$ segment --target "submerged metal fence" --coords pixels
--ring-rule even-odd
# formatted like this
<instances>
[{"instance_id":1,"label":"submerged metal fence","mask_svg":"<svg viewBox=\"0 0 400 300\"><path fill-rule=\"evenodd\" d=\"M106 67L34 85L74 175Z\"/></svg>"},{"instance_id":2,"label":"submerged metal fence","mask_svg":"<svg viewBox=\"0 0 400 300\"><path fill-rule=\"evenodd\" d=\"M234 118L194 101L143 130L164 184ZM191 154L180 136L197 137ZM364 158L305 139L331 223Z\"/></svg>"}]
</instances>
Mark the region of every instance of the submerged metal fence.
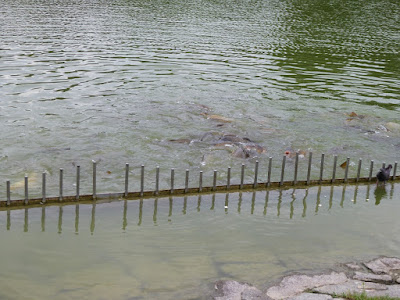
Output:
<instances>
[{"instance_id":1,"label":"submerged metal fence","mask_svg":"<svg viewBox=\"0 0 400 300\"><path fill-rule=\"evenodd\" d=\"M253 180L248 183L244 183L245 164L241 164L240 175L240 183L231 183L231 167L227 168L226 184L222 185L217 185L217 170L213 170L213 177L212 186L203 186L203 171L199 171L198 184L196 187L189 187L190 170L186 168L184 186L176 188L175 183L175 168L170 169L170 189L160 190L160 167L156 166L155 186L154 190L144 190L145 174L145 166L141 164L140 173L140 187L138 191L129 191L129 164L126 162L125 169L124 192L99 194L97 192L97 162L93 160L92 169L92 193L80 195L81 172L80 165L76 166L76 180L75 184L76 188L75 194L71 195L64 195L64 169L59 169L59 191L58 196L47 197L46 188L46 172L42 172L42 197L29 199L28 175L24 179L24 199L11 199L11 185L10 181L6 181L6 201L0 201L0 207L9 206L15 206L41 204L63 202L92 201L97 199L112 198L125 198L130 199L174 195L196 194L222 191L249 190L259 189L278 188L293 186L309 186L313 185L368 182L376 179L374 172L374 160L369 161L369 177L361 177L362 158L358 160L357 175L350 179L348 175L350 162L349 156L346 161L342 166L344 169L344 178L336 178L337 164L338 156L334 155L332 174L324 177L325 158L325 154L321 155L319 167L319 175L318 179L311 180L311 176L313 153L310 152L308 158L308 164L306 180L298 181L299 165L299 153L295 154L294 171L289 180L285 180L289 174L285 174L286 166L286 156L284 155L281 162L280 175L280 180L274 182L271 180L272 172L272 157L269 157L267 170L266 171L267 177L266 181L260 182L258 176L260 171L258 161L255 162ZM397 169L397 161L394 163L393 172L389 180L398 180L400 177L396 175ZM384 162L381 167L386 167Z\"/></svg>"}]
</instances>

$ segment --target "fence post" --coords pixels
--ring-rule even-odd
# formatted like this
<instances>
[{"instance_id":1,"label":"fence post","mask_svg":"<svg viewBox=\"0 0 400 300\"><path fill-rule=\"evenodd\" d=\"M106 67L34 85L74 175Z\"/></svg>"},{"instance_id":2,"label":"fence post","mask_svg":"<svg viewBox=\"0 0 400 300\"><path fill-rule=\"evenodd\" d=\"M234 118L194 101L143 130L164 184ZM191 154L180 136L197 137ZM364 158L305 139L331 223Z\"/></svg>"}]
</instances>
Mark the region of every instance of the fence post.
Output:
<instances>
[{"instance_id":1,"label":"fence post","mask_svg":"<svg viewBox=\"0 0 400 300\"><path fill-rule=\"evenodd\" d=\"M227 190L231 189L230 188L231 172L231 167L228 167L227 174Z\"/></svg>"},{"instance_id":2,"label":"fence post","mask_svg":"<svg viewBox=\"0 0 400 300\"><path fill-rule=\"evenodd\" d=\"M155 195L158 195L159 193L159 169L160 171L159 166L157 166L156 169L156 176L155 191Z\"/></svg>"},{"instance_id":3,"label":"fence post","mask_svg":"<svg viewBox=\"0 0 400 300\"><path fill-rule=\"evenodd\" d=\"M6 186L7 202L7 206L9 206L11 201L10 185L10 181L9 180L6 182Z\"/></svg>"},{"instance_id":4,"label":"fence post","mask_svg":"<svg viewBox=\"0 0 400 300\"><path fill-rule=\"evenodd\" d=\"M25 202L23 202L27 205L29 203L28 188L28 177L29 176L25 175L24 180L25 196Z\"/></svg>"},{"instance_id":5,"label":"fence post","mask_svg":"<svg viewBox=\"0 0 400 300\"><path fill-rule=\"evenodd\" d=\"M144 170L145 166L143 165L141 165L141 176L140 191L140 196L143 196L144 192Z\"/></svg>"},{"instance_id":6,"label":"fence post","mask_svg":"<svg viewBox=\"0 0 400 300\"><path fill-rule=\"evenodd\" d=\"M42 203L46 203L46 172L43 172L42 175Z\"/></svg>"},{"instance_id":7,"label":"fence post","mask_svg":"<svg viewBox=\"0 0 400 300\"><path fill-rule=\"evenodd\" d=\"M171 172L171 184L170 193L173 194L174 190L174 170L172 167Z\"/></svg>"},{"instance_id":8,"label":"fence post","mask_svg":"<svg viewBox=\"0 0 400 300\"><path fill-rule=\"evenodd\" d=\"M59 201L61 202L63 199L63 170L64 169L60 168L59 181Z\"/></svg>"},{"instance_id":9,"label":"fence post","mask_svg":"<svg viewBox=\"0 0 400 300\"><path fill-rule=\"evenodd\" d=\"M80 184L80 166L78 165L76 169L76 200L79 200Z\"/></svg>"},{"instance_id":10,"label":"fence post","mask_svg":"<svg viewBox=\"0 0 400 300\"><path fill-rule=\"evenodd\" d=\"M351 158L347 157L345 170L344 183L347 183L348 175L348 171L350 159Z\"/></svg>"},{"instance_id":11,"label":"fence post","mask_svg":"<svg viewBox=\"0 0 400 300\"><path fill-rule=\"evenodd\" d=\"M360 157L358 166L357 175L356 182L359 182L361 170L362 163L362 159Z\"/></svg>"},{"instance_id":12,"label":"fence post","mask_svg":"<svg viewBox=\"0 0 400 300\"><path fill-rule=\"evenodd\" d=\"M213 191L216 191L216 187L217 175L217 170L214 170L213 181Z\"/></svg>"},{"instance_id":13,"label":"fence post","mask_svg":"<svg viewBox=\"0 0 400 300\"><path fill-rule=\"evenodd\" d=\"M258 173L259 161L257 160L255 164L255 172L254 179L253 188L257 188L258 180Z\"/></svg>"},{"instance_id":14,"label":"fence post","mask_svg":"<svg viewBox=\"0 0 400 300\"><path fill-rule=\"evenodd\" d=\"M97 196L96 197L96 193L97 185L96 187L97 181L97 165L96 161L92 160L93 166L93 200L95 200Z\"/></svg>"},{"instance_id":15,"label":"fence post","mask_svg":"<svg viewBox=\"0 0 400 300\"><path fill-rule=\"evenodd\" d=\"M128 197L128 193L129 187L128 189L129 183L129 163L126 163L125 166L125 181L124 196L127 197Z\"/></svg>"},{"instance_id":16,"label":"fence post","mask_svg":"<svg viewBox=\"0 0 400 300\"><path fill-rule=\"evenodd\" d=\"M294 175L293 185L296 185L297 183L298 168L299 158L299 152L296 152L295 162L295 166Z\"/></svg>"},{"instance_id":17,"label":"fence post","mask_svg":"<svg viewBox=\"0 0 400 300\"><path fill-rule=\"evenodd\" d=\"M284 185L283 184L284 178L285 165L286 161L286 155L284 155L282 161L281 176L280 182L280 186Z\"/></svg>"},{"instance_id":18,"label":"fence post","mask_svg":"<svg viewBox=\"0 0 400 300\"><path fill-rule=\"evenodd\" d=\"M269 187L271 183L271 179L272 163L272 157L269 157L268 172L268 174L266 186Z\"/></svg>"},{"instance_id":19,"label":"fence post","mask_svg":"<svg viewBox=\"0 0 400 300\"><path fill-rule=\"evenodd\" d=\"M189 169L186 169L185 184L185 188L184 192L187 193L188 193L189 177Z\"/></svg>"},{"instance_id":20,"label":"fence post","mask_svg":"<svg viewBox=\"0 0 400 300\"><path fill-rule=\"evenodd\" d=\"M375 161L371 160L370 165L369 176L369 180L367 181L371 181L372 180L372 176L373 170L374 162Z\"/></svg>"},{"instance_id":21,"label":"fence post","mask_svg":"<svg viewBox=\"0 0 400 300\"><path fill-rule=\"evenodd\" d=\"M241 178L240 185L240 189L243 189L244 179L244 170L245 166L246 165L242 164L241 169Z\"/></svg>"},{"instance_id":22,"label":"fence post","mask_svg":"<svg viewBox=\"0 0 400 300\"><path fill-rule=\"evenodd\" d=\"M334 157L333 171L332 174L332 178L331 182L334 183L336 175L337 161L338 158L336 154Z\"/></svg>"},{"instance_id":23,"label":"fence post","mask_svg":"<svg viewBox=\"0 0 400 300\"><path fill-rule=\"evenodd\" d=\"M320 174L319 182L321 185L323 178L324 162L324 158L325 154L323 152L321 155L321 159Z\"/></svg>"},{"instance_id":24,"label":"fence post","mask_svg":"<svg viewBox=\"0 0 400 300\"><path fill-rule=\"evenodd\" d=\"M200 171L199 174L199 193L203 192L202 191L203 177L203 171Z\"/></svg>"},{"instance_id":25,"label":"fence post","mask_svg":"<svg viewBox=\"0 0 400 300\"><path fill-rule=\"evenodd\" d=\"M307 185L311 184L310 183L311 170L312 158L312 152L309 152L309 160L308 164L307 179Z\"/></svg>"}]
</instances>

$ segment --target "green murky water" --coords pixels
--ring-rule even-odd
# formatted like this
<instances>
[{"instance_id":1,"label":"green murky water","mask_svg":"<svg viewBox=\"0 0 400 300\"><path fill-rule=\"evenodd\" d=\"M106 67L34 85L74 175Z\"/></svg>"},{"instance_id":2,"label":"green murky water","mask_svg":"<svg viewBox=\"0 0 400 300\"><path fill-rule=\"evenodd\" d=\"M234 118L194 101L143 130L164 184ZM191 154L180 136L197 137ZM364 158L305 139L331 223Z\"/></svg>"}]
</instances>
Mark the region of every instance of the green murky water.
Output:
<instances>
[{"instance_id":1,"label":"green murky water","mask_svg":"<svg viewBox=\"0 0 400 300\"><path fill-rule=\"evenodd\" d=\"M0 38L0 118L2 126L0 156L0 196L5 197L5 180L11 179L16 199L24 194L20 182L27 173L31 178L31 196L40 194L40 173L46 169L50 194L57 194L58 169L64 167L67 191L74 191L75 165L81 165L82 178L90 178L92 159L99 161L98 173L103 180L100 192L115 192L123 190L124 164L131 163L133 178L139 179L139 166L144 163L151 172L146 173L146 188L153 187L154 170L157 164L163 169L176 168L178 177L186 169L208 172L255 162L235 158L226 150L216 148L206 143L176 144L167 140L181 138L198 139L206 132L228 133L246 137L266 147L268 152L257 157L263 165L269 156L280 159L286 149L312 150L318 159L323 151L328 157L337 154L341 163L346 158L392 162L398 159L400 129L386 130L388 122L398 122L400 86L399 38L400 26L400 3L391 0L347 1L179 1L22 1L3 0L0 10L2 34ZM229 124L208 118L203 114L223 116L232 120ZM91 190L87 179L82 184L83 193ZM361 117L348 118L352 110ZM160 184L165 188L169 183L165 178ZM133 188L138 189L137 179Z\"/></svg>"},{"instance_id":2,"label":"green murky water","mask_svg":"<svg viewBox=\"0 0 400 300\"><path fill-rule=\"evenodd\" d=\"M0 212L0 237L2 241L2 254L0 260L0 299L207 299L213 288L213 282L219 279L232 279L251 282L261 289L287 272L329 268L337 263L383 255L397 255L400 244L399 232L400 184L389 185L376 191L375 185L322 187L292 190L223 194L170 198L150 199L142 201L121 201L90 205L72 205L4 211Z\"/></svg>"},{"instance_id":3,"label":"green murky water","mask_svg":"<svg viewBox=\"0 0 400 300\"><path fill-rule=\"evenodd\" d=\"M400 2L393 0L344 1L335 0L201 1L112 1L90 0L47 1L2 0L0 7L0 164L0 199L5 200L5 181L12 180L12 199L23 197L23 175L29 174L30 197L41 195L41 172L47 171L48 196L58 195L58 168L65 168L65 194L74 194L75 167L81 165L81 193L91 192L91 159L98 160L98 192L123 192L125 163L131 163L130 190L139 190L140 165L146 165L145 190L154 188L155 166L161 166L161 189L169 187L169 168L176 168L176 186L183 185L185 168L191 171L191 186L196 186L199 170L204 172L204 185L211 185L213 169L219 170L218 185L226 182L226 168L232 165L232 181L238 183L240 164L246 164L246 182L252 182L254 160L260 160L260 181L265 180L268 157L274 157L272 180L279 180L281 157L286 149L313 151L312 178L319 178L319 156L325 152L326 178L332 173L332 155L339 155L338 164L351 157L349 176L355 176L358 158L363 157L362 176L368 176L369 160L389 163L397 160L400 147L399 111L400 79ZM267 207L265 192L229 195L227 210L225 195L182 198L111 203L107 204L38 208L0 212L2 249L0 273L1 278L0 297L7 299L181 299L201 297L208 294L214 280L228 278L252 282L259 287L292 270L330 267L333 263L363 257L398 254L398 186L387 185L387 194L360 185L355 198L354 187L310 189L307 196L305 190L270 192ZM198 140L207 132L246 137L266 147L268 152L246 160L233 157L230 152ZM305 179L307 156L300 163L299 180ZM169 139L191 139L191 144L171 143ZM293 159L287 159L288 175L293 167Z\"/></svg>"}]
</instances>

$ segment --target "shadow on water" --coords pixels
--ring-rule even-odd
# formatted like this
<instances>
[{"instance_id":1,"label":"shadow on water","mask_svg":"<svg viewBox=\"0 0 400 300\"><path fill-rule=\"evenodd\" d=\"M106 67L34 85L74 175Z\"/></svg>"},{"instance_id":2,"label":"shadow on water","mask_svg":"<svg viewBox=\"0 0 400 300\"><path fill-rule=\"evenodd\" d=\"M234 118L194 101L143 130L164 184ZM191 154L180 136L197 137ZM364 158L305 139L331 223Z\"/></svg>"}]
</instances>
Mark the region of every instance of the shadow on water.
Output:
<instances>
[{"instance_id":1,"label":"shadow on water","mask_svg":"<svg viewBox=\"0 0 400 300\"><path fill-rule=\"evenodd\" d=\"M382 199L387 197L387 195L386 186L377 186L375 189L374 193L375 197L375 205L379 205Z\"/></svg>"},{"instance_id":2,"label":"shadow on water","mask_svg":"<svg viewBox=\"0 0 400 300\"><path fill-rule=\"evenodd\" d=\"M359 200L359 190L361 190L363 202L370 202L370 189L374 189L375 206L381 204L382 200L388 198L387 187L389 191L389 199L393 198L395 187L395 183L388 186L376 186L372 185L356 186L321 186L303 189L294 189L274 191L243 192L233 193L178 197L160 198L134 201L126 200L121 201L117 200L110 204L122 206L122 230L126 231L132 219L133 215L137 215L136 226L140 227L148 216L144 211L144 204L153 203L152 216L152 222L155 227L159 225L158 219L166 217L170 223L176 214L174 207L175 203L182 205L178 215L183 216L194 213L207 213L223 210L225 215L232 213L239 215L243 214L243 210L249 209L247 216L258 215L294 219L296 211L300 211L302 219L319 214L322 207L327 207L328 211L340 208L345 208L345 204L349 201L355 206ZM79 234L80 226L80 209L83 205L85 208L90 207L90 214L86 209L83 218L90 216L89 230L93 235L96 228L96 207L106 204L94 203L90 204L75 204L74 227L75 234ZM63 230L63 222L64 208L73 206L71 205L58 206L58 214L57 233L61 234ZM30 210L37 210L37 208L25 208L23 216L23 231L28 232L30 223L29 214ZM43 206L41 210L40 224L42 233L46 231L46 219L48 215L45 210L55 208ZM11 212L20 210L6 210L6 230L12 230ZM136 210L129 211L129 203L138 204ZM287 216L282 214L282 207L285 206L285 214L287 203L289 208ZM312 215L308 204L315 203ZM336 201L339 207L333 205ZM222 202L224 207L219 207ZM68 215L68 220L73 219ZM351 188L354 192L348 192Z\"/></svg>"}]
</instances>

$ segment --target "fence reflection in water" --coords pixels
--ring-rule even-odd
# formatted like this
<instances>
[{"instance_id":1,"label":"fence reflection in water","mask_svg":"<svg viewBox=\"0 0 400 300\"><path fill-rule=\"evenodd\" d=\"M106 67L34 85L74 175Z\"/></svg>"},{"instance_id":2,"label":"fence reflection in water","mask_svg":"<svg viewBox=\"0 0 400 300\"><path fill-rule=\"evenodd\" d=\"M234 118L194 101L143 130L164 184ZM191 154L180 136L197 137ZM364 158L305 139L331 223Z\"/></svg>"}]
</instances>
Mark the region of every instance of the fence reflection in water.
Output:
<instances>
[{"instance_id":1,"label":"fence reflection in water","mask_svg":"<svg viewBox=\"0 0 400 300\"><path fill-rule=\"evenodd\" d=\"M225 215L230 213L242 214L245 209L248 215L257 215L294 218L297 210L302 218L306 218L308 214L317 215L321 209L330 210L335 207L345 208L345 202L355 205L360 202L375 201L374 205L379 205L383 199L388 198L392 200L396 184L392 183L385 186L363 185L321 186L299 189L287 189L246 192L236 192L232 193L191 196L145 199L135 201L123 200L112 201L110 205L117 206L122 205L122 231L127 230L129 225L135 224L141 227L147 216L144 211L144 206L152 205L152 225L158 225L159 219L166 219L171 222L176 214L177 204L181 209L179 214L183 216L203 212L223 211ZM67 218L67 222L74 220L75 234L79 233L80 227L80 211L83 206L86 211L81 217L90 217L89 229L92 235L95 231L96 223L96 207L108 203L94 202L90 204L68 204L56 206L47 206L18 209L7 209L0 212L1 219L6 220L6 230L12 230L12 221L19 223L23 220L23 231L28 233L30 221L30 211L36 218L40 210L41 231L45 233L49 225L45 223L48 216L54 219L54 209L58 210L57 232L61 235L63 227L64 208L68 208L69 213ZM75 205L74 217L70 212ZM51 214L46 214L46 210L52 210ZM16 217L12 216L15 211ZM315 208L310 209L310 205ZM23 218L21 213L23 210Z\"/></svg>"}]
</instances>

